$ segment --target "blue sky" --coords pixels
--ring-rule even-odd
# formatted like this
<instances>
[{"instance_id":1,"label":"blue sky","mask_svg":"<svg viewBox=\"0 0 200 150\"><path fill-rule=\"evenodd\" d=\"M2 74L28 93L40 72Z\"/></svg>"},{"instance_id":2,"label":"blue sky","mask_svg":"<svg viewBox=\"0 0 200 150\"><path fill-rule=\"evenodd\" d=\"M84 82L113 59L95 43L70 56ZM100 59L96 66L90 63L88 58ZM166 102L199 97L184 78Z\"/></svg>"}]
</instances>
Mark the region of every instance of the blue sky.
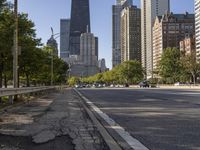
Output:
<instances>
[{"instance_id":1,"label":"blue sky","mask_svg":"<svg viewBox=\"0 0 200 150\"><path fill-rule=\"evenodd\" d=\"M56 33L60 32L60 18L70 18L71 0L19 0L19 11L24 12L29 14L29 18L35 23L37 32L37 37L42 38L42 42L45 43L51 34L50 27L53 27ZM99 54L100 58L106 58L106 62L107 66L111 68L112 52L112 6L116 0L90 0L91 21L91 25L92 31L95 35L99 37ZM187 11L193 13L194 9L194 0L171 0L171 10L175 13L183 13ZM139 0L133 0L134 5L139 6L140 2ZM59 39L57 39L57 40L59 44Z\"/></svg>"}]
</instances>

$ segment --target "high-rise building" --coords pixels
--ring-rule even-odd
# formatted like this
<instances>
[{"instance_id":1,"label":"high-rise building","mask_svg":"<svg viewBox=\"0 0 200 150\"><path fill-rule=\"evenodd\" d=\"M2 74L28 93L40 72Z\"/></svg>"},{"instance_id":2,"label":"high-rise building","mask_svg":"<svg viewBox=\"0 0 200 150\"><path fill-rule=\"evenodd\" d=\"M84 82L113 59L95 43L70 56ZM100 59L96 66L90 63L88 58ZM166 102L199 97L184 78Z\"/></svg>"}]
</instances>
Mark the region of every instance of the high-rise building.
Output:
<instances>
[{"instance_id":1,"label":"high-rise building","mask_svg":"<svg viewBox=\"0 0 200 150\"><path fill-rule=\"evenodd\" d=\"M106 62L107 61L103 58L104 59L101 59L97 62L99 62L98 66L100 70L100 72L104 72L107 71Z\"/></svg>"},{"instance_id":2,"label":"high-rise building","mask_svg":"<svg viewBox=\"0 0 200 150\"><path fill-rule=\"evenodd\" d=\"M60 22L60 58L64 60L64 61L68 61L67 60L69 57L69 43L70 27L70 19L61 19Z\"/></svg>"},{"instance_id":3,"label":"high-rise building","mask_svg":"<svg viewBox=\"0 0 200 150\"><path fill-rule=\"evenodd\" d=\"M195 30L196 34L195 32L196 40L196 51L197 61L200 61L200 0L195 0L195 24L196 32Z\"/></svg>"},{"instance_id":4,"label":"high-rise building","mask_svg":"<svg viewBox=\"0 0 200 150\"><path fill-rule=\"evenodd\" d=\"M95 37L95 55L97 56L97 60L98 60L99 54L98 55L99 51L98 53L99 49L98 47L99 47L98 37Z\"/></svg>"},{"instance_id":5,"label":"high-rise building","mask_svg":"<svg viewBox=\"0 0 200 150\"><path fill-rule=\"evenodd\" d=\"M140 62L141 60L141 10L135 6L130 6L123 9L121 15L121 62L132 60L136 60Z\"/></svg>"},{"instance_id":6,"label":"high-rise building","mask_svg":"<svg viewBox=\"0 0 200 150\"><path fill-rule=\"evenodd\" d=\"M120 34L121 34L120 30L121 26L120 28L121 22L120 24L121 16L121 12L123 9L124 8L132 5L132 0L117 0L115 5L112 6L112 66L114 67L119 64L121 63L121 53L120 36L121 38Z\"/></svg>"},{"instance_id":7,"label":"high-rise building","mask_svg":"<svg viewBox=\"0 0 200 150\"><path fill-rule=\"evenodd\" d=\"M90 31L90 15L89 4L89 0L72 0L71 11L70 29L70 38L69 45L70 55L80 55L80 37L82 33L86 33L88 28L89 33Z\"/></svg>"},{"instance_id":8,"label":"high-rise building","mask_svg":"<svg viewBox=\"0 0 200 150\"><path fill-rule=\"evenodd\" d=\"M148 78L150 78L152 74L153 68L153 56L152 51L153 53L152 46L152 30L153 24L155 20L156 16L161 16L167 12L171 11L170 10L170 0L141 0L141 32L142 34L141 38L142 42L142 64L146 71L147 77Z\"/></svg>"},{"instance_id":9,"label":"high-rise building","mask_svg":"<svg viewBox=\"0 0 200 150\"><path fill-rule=\"evenodd\" d=\"M53 50L53 54L54 56L58 56L58 45L56 40L55 39L53 34L51 37L47 42L47 46L51 48Z\"/></svg>"},{"instance_id":10,"label":"high-rise building","mask_svg":"<svg viewBox=\"0 0 200 150\"><path fill-rule=\"evenodd\" d=\"M94 75L99 72L98 67L98 63L97 65L98 60L96 54L96 48L95 44L96 44L95 36L91 33L87 32L89 33L85 33L81 34L80 41L80 61L84 67L84 69L80 69L81 73L82 71L82 76L89 76Z\"/></svg>"},{"instance_id":11,"label":"high-rise building","mask_svg":"<svg viewBox=\"0 0 200 150\"><path fill-rule=\"evenodd\" d=\"M97 66L97 60L98 62L96 54L95 38L93 34L91 33L83 33L82 35L81 33L80 42L80 54L81 62L86 65L93 65Z\"/></svg>"},{"instance_id":12,"label":"high-rise building","mask_svg":"<svg viewBox=\"0 0 200 150\"><path fill-rule=\"evenodd\" d=\"M169 47L174 48L172 47L180 48L180 41L184 40L186 36L189 36L194 35L195 29L195 19L194 14L190 14L186 13L184 14L180 14L166 13L165 15L161 16L157 16L153 27L153 70L156 70L161 59L162 53L163 55L163 50Z\"/></svg>"}]
</instances>

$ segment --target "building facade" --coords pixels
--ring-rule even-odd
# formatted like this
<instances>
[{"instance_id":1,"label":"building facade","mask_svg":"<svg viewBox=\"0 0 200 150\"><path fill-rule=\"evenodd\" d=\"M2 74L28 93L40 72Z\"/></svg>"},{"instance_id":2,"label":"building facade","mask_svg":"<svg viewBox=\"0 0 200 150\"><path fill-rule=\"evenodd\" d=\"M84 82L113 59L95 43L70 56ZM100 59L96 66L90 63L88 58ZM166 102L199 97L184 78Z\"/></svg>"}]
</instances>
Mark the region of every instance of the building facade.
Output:
<instances>
[{"instance_id":1,"label":"building facade","mask_svg":"<svg viewBox=\"0 0 200 150\"><path fill-rule=\"evenodd\" d=\"M132 60L136 60L140 62L141 60L141 10L135 6L131 6L124 8L121 14L121 62Z\"/></svg>"},{"instance_id":2,"label":"building facade","mask_svg":"<svg viewBox=\"0 0 200 150\"><path fill-rule=\"evenodd\" d=\"M60 22L60 58L65 61L67 62L67 60L69 57L69 43L70 27L70 19L61 19Z\"/></svg>"},{"instance_id":3,"label":"building facade","mask_svg":"<svg viewBox=\"0 0 200 150\"><path fill-rule=\"evenodd\" d=\"M98 37L95 37L95 54L97 57L97 61L99 57L99 44Z\"/></svg>"},{"instance_id":4,"label":"building facade","mask_svg":"<svg viewBox=\"0 0 200 150\"><path fill-rule=\"evenodd\" d=\"M146 76L147 78L151 78L153 69L153 47L152 43L153 43L152 29L156 16L161 16L167 12L171 11L170 10L170 0L141 0L141 30L142 36L141 34L142 52L142 65L146 71Z\"/></svg>"},{"instance_id":5,"label":"building facade","mask_svg":"<svg viewBox=\"0 0 200 150\"><path fill-rule=\"evenodd\" d=\"M47 42L47 46L51 48L53 51L53 55L58 57L58 45L56 40L55 39L53 35L51 37Z\"/></svg>"},{"instance_id":6,"label":"building facade","mask_svg":"<svg viewBox=\"0 0 200 150\"><path fill-rule=\"evenodd\" d=\"M80 55L80 37L82 33L86 33L88 29L90 33L90 13L89 4L89 0L72 0L71 11L70 31L70 36L69 45L70 55Z\"/></svg>"},{"instance_id":7,"label":"building facade","mask_svg":"<svg viewBox=\"0 0 200 150\"><path fill-rule=\"evenodd\" d=\"M98 64L100 71L100 72L104 72L107 71L106 62L104 58L102 59L100 59L98 63L100 64Z\"/></svg>"},{"instance_id":8,"label":"building facade","mask_svg":"<svg viewBox=\"0 0 200 150\"><path fill-rule=\"evenodd\" d=\"M163 50L169 47L175 47L179 49L180 47L180 41L184 40L186 36L194 35L195 29L195 25L194 14L190 14L186 13L184 14L180 14L166 13L165 15L156 17L156 19L153 28L153 70L156 70L161 59L162 53L163 55Z\"/></svg>"},{"instance_id":9,"label":"building facade","mask_svg":"<svg viewBox=\"0 0 200 150\"><path fill-rule=\"evenodd\" d=\"M195 40L195 36L191 35L187 35L181 42L180 40L180 50L182 54L190 56L192 55L196 55L196 47Z\"/></svg>"},{"instance_id":10,"label":"building facade","mask_svg":"<svg viewBox=\"0 0 200 150\"><path fill-rule=\"evenodd\" d=\"M85 66L85 70L79 70L82 71L82 76L89 76L94 75L99 72L98 65L98 60L96 54L96 41L95 36L91 33L87 32L89 33L85 33L81 34L80 41L80 61L83 66Z\"/></svg>"},{"instance_id":11,"label":"building facade","mask_svg":"<svg viewBox=\"0 0 200 150\"><path fill-rule=\"evenodd\" d=\"M93 34L91 33L83 33L80 38L80 58L82 63L86 65L93 65L97 66L97 60L98 62L96 54L95 38Z\"/></svg>"},{"instance_id":12,"label":"building facade","mask_svg":"<svg viewBox=\"0 0 200 150\"><path fill-rule=\"evenodd\" d=\"M112 6L112 66L114 67L120 64L121 62L121 47L120 42L121 32L120 33L121 26L120 28L121 22L120 24L121 18L121 12L123 9L124 8L132 5L132 0L117 0L115 5Z\"/></svg>"},{"instance_id":13,"label":"building facade","mask_svg":"<svg viewBox=\"0 0 200 150\"><path fill-rule=\"evenodd\" d=\"M195 0L195 26L196 30L195 28L196 32L195 30L196 42L196 56L198 61L200 61L200 0Z\"/></svg>"}]
</instances>

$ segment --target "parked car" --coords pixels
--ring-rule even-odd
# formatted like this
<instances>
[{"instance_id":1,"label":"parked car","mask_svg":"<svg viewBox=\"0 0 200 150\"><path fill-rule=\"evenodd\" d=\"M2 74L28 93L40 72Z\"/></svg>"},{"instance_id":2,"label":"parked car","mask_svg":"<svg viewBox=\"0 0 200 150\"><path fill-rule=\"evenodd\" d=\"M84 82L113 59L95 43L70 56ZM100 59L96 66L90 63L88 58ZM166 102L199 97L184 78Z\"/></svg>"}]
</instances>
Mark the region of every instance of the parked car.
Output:
<instances>
[{"instance_id":1,"label":"parked car","mask_svg":"<svg viewBox=\"0 0 200 150\"><path fill-rule=\"evenodd\" d=\"M150 86L148 82L149 81L143 81L139 83L140 88L145 87L145 88L149 88Z\"/></svg>"},{"instance_id":2,"label":"parked car","mask_svg":"<svg viewBox=\"0 0 200 150\"><path fill-rule=\"evenodd\" d=\"M182 82L177 82L173 85L176 86L181 86L188 85L186 83Z\"/></svg>"}]
</instances>

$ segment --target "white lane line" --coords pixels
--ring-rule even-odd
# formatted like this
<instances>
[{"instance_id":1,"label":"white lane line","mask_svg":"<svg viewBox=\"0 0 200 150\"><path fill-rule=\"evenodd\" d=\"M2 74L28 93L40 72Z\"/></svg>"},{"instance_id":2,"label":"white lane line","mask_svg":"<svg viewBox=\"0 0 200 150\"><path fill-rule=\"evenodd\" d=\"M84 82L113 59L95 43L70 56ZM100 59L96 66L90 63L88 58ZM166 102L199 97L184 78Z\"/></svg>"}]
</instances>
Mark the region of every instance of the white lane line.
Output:
<instances>
[{"instance_id":1,"label":"white lane line","mask_svg":"<svg viewBox=\"0 0 200 150\"><path fill-rule=\"evenodd\" d=\"M132 148L135 150L149 150L148 148L144 146L141 142L134 138L126 131L125 130L125 129L118 124L111 118L106 114L101 111L101 110L85 97L81 94L81 95L84 99L89 106L90 104L90 107L104 119L110 126L110 127L116 131L130 146Z\"/></svg>"}]
</instances>

